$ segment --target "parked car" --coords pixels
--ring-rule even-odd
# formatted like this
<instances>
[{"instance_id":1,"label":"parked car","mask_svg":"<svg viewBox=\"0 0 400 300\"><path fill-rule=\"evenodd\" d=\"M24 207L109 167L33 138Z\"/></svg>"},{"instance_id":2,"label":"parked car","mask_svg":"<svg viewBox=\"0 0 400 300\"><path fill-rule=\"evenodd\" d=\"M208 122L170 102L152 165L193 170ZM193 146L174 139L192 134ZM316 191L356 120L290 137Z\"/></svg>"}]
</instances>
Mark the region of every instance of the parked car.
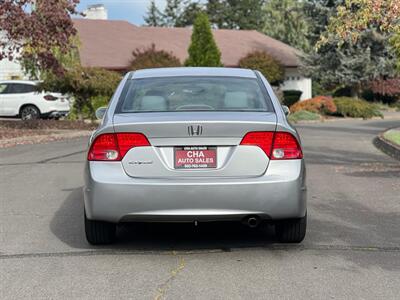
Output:
<instances>
[{"instance_id":1,"label":"parked car","mask_svg":"<svg viewBox=\"0 0 400 300\"><path fill-rule=\"evenodd\" d=\"M104 115L102 123L90 138L85 171L84 203L85 228L87 240L92 244L105 244L114 241L117 223L128 222L179 222L240 221L252 228L265 221L274 224L279 241L297 243L302 241L306 233L306 177L304 160L299 137L296 131L287 121L284 110L274 94L270 85L259 71L229 68L167 68L142 70L128 73L121 82L107 109L98 109L97 116Z\"/></svg>"},{"instance_id":2,"label":"parked car","mask_svg":"<svg viewBox=\"0 0 400 300\"><path fill-rule=\"evenodd\" d=\"M46 118L52 118L56 119L68 115L70 108L70 102L67 96L57 93L53 93L41 91L38 88L38 83L34 81L0 81L0 116L7 117L19 117L23 120Z\"/></svg>"}]
</instances>

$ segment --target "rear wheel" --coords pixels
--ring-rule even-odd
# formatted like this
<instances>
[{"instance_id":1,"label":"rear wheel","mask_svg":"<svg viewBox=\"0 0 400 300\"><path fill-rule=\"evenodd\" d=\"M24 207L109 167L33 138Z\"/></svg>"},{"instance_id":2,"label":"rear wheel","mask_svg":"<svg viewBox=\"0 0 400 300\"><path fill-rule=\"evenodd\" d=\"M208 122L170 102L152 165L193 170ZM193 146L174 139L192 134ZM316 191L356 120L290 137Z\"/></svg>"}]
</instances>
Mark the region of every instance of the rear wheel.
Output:
<instances>
[{"instance_id":1,"label":"rear wheel","mask_svg":"<svg viewBox=\"0 0 400 300\"><path fill-rule=\"evenodd\" d=\"M116 224L102 221L90 220L87 218L85 213L84 219L85 217L85 228L86 238L89 243L93 245L97 245L108 244L112 243L115 239L116 233Z\"/></svg>"},{"instance_id":2,"label":"rear wheel","mask_svg":"<svg viewBox=\"0 0 400 300\"><path fill-rule=\"evenodd\" d=\"M276 234L280 242L287 243L300 243L304 238L306 233L307 221L307 213L303 218L284 220L280 222L275 225Z\"/></svg>"},{"instance_id":3,"label":"rear wheel","mask_svg":"<svg viewBox=\"0 0 400 300\"><path fill-rule=\"evenodd\" d=\"M28 105L24 107L23 107L20 112L20 116L22 120L35 120L40 118L40 112L38 108L32 105Z\"/></svg>"}]
</instances>

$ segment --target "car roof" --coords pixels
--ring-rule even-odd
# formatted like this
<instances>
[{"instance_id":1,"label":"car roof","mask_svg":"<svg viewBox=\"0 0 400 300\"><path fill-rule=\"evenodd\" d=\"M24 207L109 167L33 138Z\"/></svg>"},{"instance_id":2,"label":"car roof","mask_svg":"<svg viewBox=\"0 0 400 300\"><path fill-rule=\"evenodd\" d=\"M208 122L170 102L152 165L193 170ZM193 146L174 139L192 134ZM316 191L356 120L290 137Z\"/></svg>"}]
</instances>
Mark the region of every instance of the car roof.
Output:
<instances>
[{"instance_id":1,"label":"car roof","mask_svg":"<svg viewBox=\"0 0 400 300\"><path fill-rule=\"evenodd\" d=\"M134 79L160 77L199 76L211 76L234 77L257 78L255 72L249 69L234 68L212 67L179 67L177 68L160 68L139 70L131 72L131 78Z\"/></svg>"},{"instance_id":2,"label":"car roof","mask_svg":"<svg viewBox=\"0 0 400 300\"><path fill-rule=\"evenodd\" d=\"M36 85L39 83L35 81L21 80L2 80L1 82L0 80L0 84L21 84Z\"/></svg>"}]
</instances>

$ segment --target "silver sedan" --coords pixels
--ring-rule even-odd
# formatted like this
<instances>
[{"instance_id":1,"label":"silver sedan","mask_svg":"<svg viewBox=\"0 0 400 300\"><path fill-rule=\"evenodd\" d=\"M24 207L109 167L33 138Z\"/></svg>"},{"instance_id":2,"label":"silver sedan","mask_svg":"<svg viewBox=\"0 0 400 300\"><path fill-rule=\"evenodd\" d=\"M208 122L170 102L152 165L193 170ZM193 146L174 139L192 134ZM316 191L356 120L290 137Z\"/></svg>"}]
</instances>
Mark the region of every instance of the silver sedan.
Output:
<instances>
[{"instance_id":1,"label":"silver sedan","mask_svg":"<svg viewBox=\"0 0 400 300\"><path fill-rule=\"evenodd\" d=\"M305 166L299 136L286 119L287 108L281 106L270 85L260 72L246 69L222 68L166 68L144 70L128 73L120 83L107 109L99 109L96 114L103 119L101 124L91 137L85 171L84 199L85 203L85 226L87 241L92 244L109 244L116 238L116 224L124 222L183 222L240 221L253 228L263 222L275 224L277 237L282 242L302 242L306 232L306 199Z\"/></svg>"}]
</instances>

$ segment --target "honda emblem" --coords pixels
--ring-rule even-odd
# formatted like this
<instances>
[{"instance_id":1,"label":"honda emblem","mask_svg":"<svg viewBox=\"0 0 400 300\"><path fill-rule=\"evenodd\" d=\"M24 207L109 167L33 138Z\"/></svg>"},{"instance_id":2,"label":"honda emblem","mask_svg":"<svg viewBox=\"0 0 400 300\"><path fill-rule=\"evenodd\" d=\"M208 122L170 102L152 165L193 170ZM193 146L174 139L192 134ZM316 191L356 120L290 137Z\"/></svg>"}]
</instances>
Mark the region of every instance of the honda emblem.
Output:
<instances>
[{"instance_id":1,"label":"honda emblem","mask_svg":"<svg viewBox=\"0 0 400 300\"><path fill-rule=\"evenodd\" d=\"M192 125L188 126L188 132L189 136L198 136L202 135L203 129L201 125Z\"/></svg>"}]
</instances>

